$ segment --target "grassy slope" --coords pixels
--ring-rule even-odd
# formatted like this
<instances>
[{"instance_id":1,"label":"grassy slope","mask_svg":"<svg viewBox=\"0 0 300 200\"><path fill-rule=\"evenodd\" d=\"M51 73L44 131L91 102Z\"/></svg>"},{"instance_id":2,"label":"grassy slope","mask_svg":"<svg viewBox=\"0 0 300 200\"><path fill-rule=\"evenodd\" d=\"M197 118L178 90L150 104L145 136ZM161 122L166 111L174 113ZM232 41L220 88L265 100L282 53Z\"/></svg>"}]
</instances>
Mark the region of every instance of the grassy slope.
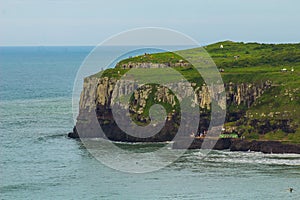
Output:
<instances>
[{"instance_id":1,"label":"grassy slope","mask_svg":"<svg viewBox=\"0 0 300 200\"><path fill-rule=\"evenodd\" d=\"M251 108L247 110L247 116L250 120L257 119L261 121L267 119L271 121L277 120L292 119L291 122L294 126L298 126L296 133L288 134L280 130L270 132L263 134L259 133L254 129L246 125L246 129L250 132L248 136L250 138L266 140L278 140L287 141L295 143L300 143L300 58L300 44L280 44L276 45L272 44L243 43L221 42L224 46L223 50L219 48L220 43L214 44L207 47L206 48L214 60L217 66L221 66L226 70L222 75L224 82L254 82L260 80L271 80L274 86L260 98L255 103ZM241 57L237 60L233 59L234 55L239 55ZM281 68L286 68L288 72L280 72ZM295 71L291 72L292 66Z\"/></svg>"},{"instance_id":2,"label":"grassy slope","mask_svg":"<svg viewBox=\"0 0 300 200\"><path fill-rule=\"evenodd\" d=\"M224 82L245 83L253 83L262 80L271 80L274 86L260 98L256 102L247 112L248 119L255 119L262 120L267 119L271 120L286 119L292 119L292 123L298 127L296 133L288 134L280 130L263 134L259 134L249 126L243 125L249 132L248 137L257 139L280 140L292 141L297 143L300 142L300 51L300 43L296 44L269 44L247 43L240 43L228 41L224 41L204 47L213 59L217 66L224 69L226 71L221 73ZM168 52L130 58L124 60L117 64L116 69L110 69L105 71L103 76L118 77L117 70L121 75L129 71L120 67L125 63L132 62L175 63L182 59L178 55ZM200 85L203 83L195 69L187 67L175 67L175 69L185 76L185 78ZM283 68L289 69L287 73L279 72ZM229 124L233 125L239 122L232 122ZM236 60L234 56L240 56ZM292 66L295 71L291 72ZM224 48L220 48L221 43ZM151 71L149 78L151 81Z\"/></svg>"}]
</instances>

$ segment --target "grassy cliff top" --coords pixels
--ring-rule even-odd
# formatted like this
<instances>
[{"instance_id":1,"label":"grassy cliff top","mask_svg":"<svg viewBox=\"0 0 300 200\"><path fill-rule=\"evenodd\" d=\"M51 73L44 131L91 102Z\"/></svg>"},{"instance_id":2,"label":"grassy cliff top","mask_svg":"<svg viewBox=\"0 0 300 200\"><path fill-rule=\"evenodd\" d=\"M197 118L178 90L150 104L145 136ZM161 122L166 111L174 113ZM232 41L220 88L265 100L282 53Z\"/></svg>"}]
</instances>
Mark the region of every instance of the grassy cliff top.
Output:
<instances>
[{"instance_id":1,"label":"grassy cliff top","mask_svg":"<svg viewBox=\"0 0 300 200\"><path fill-rule=\"evenodd\" d=\"M300 63L300 43L294 44L271 44L249 43L226 41L223 41L203 47L209 54L211 56L218 67L227 68L245 67L264 66L289 66L297 64L298 66ZM117 64L117 68L129 62L135 63L140 62L163 63L174 63L179 62L182 58L176 54L169 52L164 53L149 54L147 57L143 55L139 56L130 58L123 60ZM192 53L193 49L189 50L185 50ZM238 59L235 59L235 56L238 56Z\"/></svg>"},{"instance_id":2,"label":"grassy cliff top","mask_svg":"<svg viewBox=\"0 0 300 200\"><path fill-rule=\"evenodd\" d=\"M249 43L226 41L213 44L204 47L215 63L218 68L225 70L221 74L224 82L233 82L237 83L244 82L255 82L268 79L277 84L281 84L292 79L295 84L300 83L295 81L300 75L300 43L294 44L269 44ZM122 67L122 66L134 63L160 63L170 65L181 62L188 62L175 53L169 52L162 53L150 54L133 57L120 61L115 68L106 70L102 76L113 77L118 78L129 70ZM181 73L187 80L201 84L203 83L195 69L192 67L172 67ZM197 52L197 49L189 49L187 50L182 50L190 53ZM281 71L282 67L287 69L287 73L283 74ZM292 68L294 68L294 73L291 73ZM223 48L220 48L222 44Z\"/></svg>"}]
</instances>

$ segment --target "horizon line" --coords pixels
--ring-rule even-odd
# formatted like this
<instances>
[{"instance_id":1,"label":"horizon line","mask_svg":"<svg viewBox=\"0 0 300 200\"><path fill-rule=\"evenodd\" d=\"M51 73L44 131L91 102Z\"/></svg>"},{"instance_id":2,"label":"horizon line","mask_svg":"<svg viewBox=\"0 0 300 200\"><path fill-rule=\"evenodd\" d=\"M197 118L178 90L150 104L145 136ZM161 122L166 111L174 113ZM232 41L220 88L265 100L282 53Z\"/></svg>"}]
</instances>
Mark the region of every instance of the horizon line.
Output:
<instances>
[{"instance_id":1,"label":"horizon line","mask_svg":"<svg viewBox=\"0 0 300 200\"><path fill-rule=\"evenodd\" d=\"M99 45L100 44L95 45L89 44L49 44L42 44L38 45L34 44L18 45L1 45L0 43L0 47L95 47ZM300 41L296 41L274 42L254 41L248 40L250 41L234 40L229 39L225 40L219 40L212 42L208 42L202 43L204 44L199 43L199 46L205 46L222 42L232 42L241 43L239 42L248 43L269 44L296 44L300 43ZM188 46L190 45L186 45L182 44L183 45L177 44L179 45L162 45L165 46ZM130 45L107 45L110 46L132 46ZM135 46L143 46L141 45L132 45ZM153 44L156 45L158 44Z\"/></svg>"}]
</instances>

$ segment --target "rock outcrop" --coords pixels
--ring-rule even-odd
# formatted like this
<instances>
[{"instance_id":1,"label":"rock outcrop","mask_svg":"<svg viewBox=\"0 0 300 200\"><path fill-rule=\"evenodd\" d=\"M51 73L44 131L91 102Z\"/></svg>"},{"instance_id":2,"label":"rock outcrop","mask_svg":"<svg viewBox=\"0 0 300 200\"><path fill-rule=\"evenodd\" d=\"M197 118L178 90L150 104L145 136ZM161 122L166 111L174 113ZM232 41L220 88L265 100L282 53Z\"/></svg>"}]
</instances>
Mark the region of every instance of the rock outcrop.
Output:
<instances>
[{"instance_id":1,"label":"rock outcrop","mask_svg":"<svg viewBox=\"0 0 300 200\"><path fill-rule=\"evenodd\" d=\"M171 62L165 63L149 63L151 62L143 63L137 63L129 62L125 64L122 64L121 67L123 69L141 68L163 68L167 66L170 67L187 67L191 66L191 64L182 60L178 61L180 62L174 62L176 63Z\"/></svg>"},{"instance_id":2,"label":"rock outcrop","mask_svg":"<svg viewBox=\"0 0 300 200\"><path fill-rule=\"evenodd\" d=\"M141 90L135 90L140 87L136 82L131 82L124 80L119 81L114 78L102 77L104 78L90 77L85 79L83 90L80 99L80 110L84 110L88 109L90 111L94 110L98 106L102 106L108 109L113 105L117 103L124 107L128 106L128 102L122 102L121 98L132 93L134 98L133 101L139 104L139 106L144 107L150 94L153 89L156 90L155 97L159 102L168 103L175 107L175 96L166 89L168 88L156 86L155 89L148 85ZM242 83L238 84L230 83L224 85L226 91L226 101L227 105L242 105L249 107L254 103L256 99L260 97L265 91L271 87L271 82L267 81L254 84L250 83ZM210 109L211 99L211 88L210 88L204 84L199 87L195 87L194 91L184 82L179 82L168 86L184 96L189 96L194 94L194 103L199 104L200 108L205 108ZM218 99L218 93L213 92L217 101ZM132 112L139 112L133 109Z\"/></svg>"},{"instance_id":3,"label":"rock outcrop","mask_svg":"<svg viewBox=\"0 0 300 200\"><path fill-rule=\"evenodd\" d=\"M209 124L210 116L210 110L212 101L211 97L212 89L204 84L198 87L196 83L192 83L193 89L187 83L183 82L174 83L170 84L166 87L158 85L140 85L133 81L119 80L115 78L101 77L92 76L86 78L84 82L83 90L80 97L79 112L76 125L72 133L69 133L69 136L74 138L79 137L78 132L80 132L80 137L104 137L116 141L129 141L133 142L154 141L171 141L176 134L180 125L180 114L178 111L178 101L187 96L192 96L192 101L191 103L193 107L200 106L200 113L199 132L207 129ZM158 134L148 138L139 138L128 135L120 129L113 116L112 107L122 110L130 110L126 113L131 117L133 121L141 125L149 124L151 121L148 112L151 102L167 105L167 116L164 126ZM238 84L232 83L225 84L226 96L226 104L229 105L250 107L263 93L271 87L271 83L268 81L256 83L242 83ZM214 87L214 98L217 102L221 97L222 88ZM174 93L180 93L181 97L175 96ZM99 131L100 125L103 132ZM220 105L222 108L226 105ZM196 123L191 119L192 123ZM191 134L189 131L187 135ZM130 98L130 104L128 101ZM240 113L242 116L244 113Z\"/></svg>"}]
</instances>

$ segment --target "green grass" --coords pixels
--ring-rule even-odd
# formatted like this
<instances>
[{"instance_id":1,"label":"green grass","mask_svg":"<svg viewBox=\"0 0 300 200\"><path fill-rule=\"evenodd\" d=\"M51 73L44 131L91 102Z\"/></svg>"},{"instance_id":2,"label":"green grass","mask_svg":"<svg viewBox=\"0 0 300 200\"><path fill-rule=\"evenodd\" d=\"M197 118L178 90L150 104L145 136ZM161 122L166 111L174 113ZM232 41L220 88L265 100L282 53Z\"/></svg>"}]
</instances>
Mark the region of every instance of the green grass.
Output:
<instances>
[{"instance_id":1,"label":"green grass","mask_svg":"<svg viewBox=\"0 0 300 200\"><path fill-rule=\"evenodd\" d=\"M287 138L290 143L299 144L300 142L300 132L296 132L298 133L290 134L289 134Z\"/></svg>"},{"instance_id":2,"label":"green grass","mask_svg":"<svg viewBox=\"0 0 300 200\"><path fill-rule=\"evenodd\" d=\"M265 134L263 138L268 140L279 141L284 140L286 138L287 134L281 130L277 130L276 132L270 132L266 134Z\"/></svg>"},{"instance_id":3,"label":"green grass","mask_svg":"<svg viewBox=\"0 0 300 200\"><path fill-rule=\"evenodd\" d=\"M119 62L116 66L116 68L122 68L123 64L126 64L131 62L134 63L169 63L173 63L177 62L182 59L185 60L178 55L171 52L167 52L165 53L160 53L143 55L126 59Z\"/></svg>"},{"instance_id":4,"label":"green grass","mask_svg":"<svg viewBox=\"0 0 300 200\"><path fill-rule=\"evenodd\" d=\"M226 72L221 73L224 83L231 82L237 83L242 82L255 82L263 80L271 80L278 84L282 84L287 83L296 85L300 83L299 77L300 75L300 44L270 44L248 43L241 43L228 41L224 41L204 47L215 63L218 68L223 68ZM123 69L122 64L147 62L154 63L173 63L177 63L181 60L187 62L186 60L175 53L169 52L165 53L160 53L143 55L122 60L117 64L115 69L109 69L104 71L102 75L103 76L118 78L130 70L128 69ZM189 67L175 67L173 68L183 75L188 81L202 84L203 82L197 70L191 66ZM183 55L193 55L198 54L204 56L207 55L199 53L199 49L182 50L177 53ZM135 73L139 74L145 73L145 69L137 69ZM289 72L283 73L279 71L283 68L287 68ZM166 79L164 76L164 79L172 81L172 76L166 75ZM159 74L159 69L152 69L154 75L156 70ZM292 67L296 70L293 74L290 71ZM233 57L238 55L239 57L237 60ZM222 50L220 47L221 43L224 47ZM162 73L170 73L165 71Z\"/></svg>"}]
</instances>

